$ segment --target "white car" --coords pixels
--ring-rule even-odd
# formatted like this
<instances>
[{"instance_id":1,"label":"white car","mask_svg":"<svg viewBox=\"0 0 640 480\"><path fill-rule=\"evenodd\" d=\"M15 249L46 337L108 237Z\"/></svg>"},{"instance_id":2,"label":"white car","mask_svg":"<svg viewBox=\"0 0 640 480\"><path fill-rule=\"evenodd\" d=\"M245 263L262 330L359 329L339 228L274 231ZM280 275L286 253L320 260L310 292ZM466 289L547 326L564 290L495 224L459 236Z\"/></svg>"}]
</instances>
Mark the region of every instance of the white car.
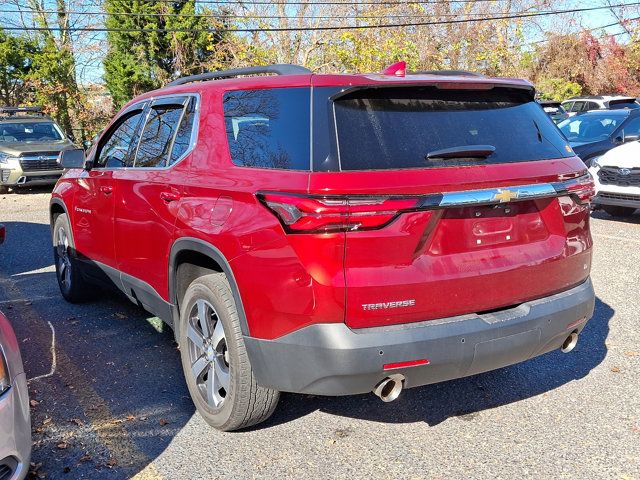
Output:
<instances>
[{"instance_id":1,"label":"white car","mask_svg":"<svg viewBox=\"0 0 640 480\"><path fill-rule=\"evenodd\" d=\"M640 104L637 102L635 97L630 97L618 95L604 95L602 96L592 96L574 97L562 102L561 105L567 112L571 116L581 113L593 110L610 109L627 109L640 108Z\"/></svg>"},{"instance_id":2,"label":"white car","mask_svg":"<svg viewBox=\"0 0 640 480\"><path fill-rule=\"evenodd\" d=\"M596 195L592 201L596 208L601 208L613 216L627 216L632 214L636 209L640 208L640 141L633 141L614 148L601 155L592 159L589 171L594 178L596 189Z\"/></svg>"}]
</instances>

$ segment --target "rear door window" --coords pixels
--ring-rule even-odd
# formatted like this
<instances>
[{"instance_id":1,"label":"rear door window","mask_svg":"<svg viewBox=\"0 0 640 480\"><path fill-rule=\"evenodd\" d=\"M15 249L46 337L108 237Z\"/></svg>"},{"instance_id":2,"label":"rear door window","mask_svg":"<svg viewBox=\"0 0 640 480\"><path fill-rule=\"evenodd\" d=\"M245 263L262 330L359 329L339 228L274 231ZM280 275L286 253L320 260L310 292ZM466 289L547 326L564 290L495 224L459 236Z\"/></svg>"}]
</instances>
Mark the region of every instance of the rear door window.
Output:
<instances>
[{"instance_id":1,"label":"rear door window","mask_svg":"<svg viewBox=\"0 0 640 480\"><path fill-rule=\"evenodd\" d=\"M229 91L224 94L223 103L227 138L232 162L237 166L294 170L310 170L310 88L281 88L276 89L243 90Z\"/></svg>"},{"instance_id":2,"label":"rear door window","mask_svg":"<svg viewBox=\"0 0 640 480\"><path fill-rule=\"evenodd\" d=\"M183 107L173 105L167 106L160 105L151 107L141 136L136 155L134 167L164 167L168 165L169 157L173 143L174 138L184 111Z\"/></svg>"},{"instance_id":3,"label":"rear door window","mask_svg":"<svg viewBox=\"0 0 640 480\"><path fill-rule=\"evenodd\" d=\"M333 104L339 164L342 170L369 170L446 167L518 162L568 157L572 154L561 134L535 101L526 92L501 88L485 91L440 90L433 87L358 89L336 99ZM475 146L494 151L483 158L466 158L462 155L456 155L452 159L429 155L447 149L473 150Z\"/></svg>"}]
</instances>

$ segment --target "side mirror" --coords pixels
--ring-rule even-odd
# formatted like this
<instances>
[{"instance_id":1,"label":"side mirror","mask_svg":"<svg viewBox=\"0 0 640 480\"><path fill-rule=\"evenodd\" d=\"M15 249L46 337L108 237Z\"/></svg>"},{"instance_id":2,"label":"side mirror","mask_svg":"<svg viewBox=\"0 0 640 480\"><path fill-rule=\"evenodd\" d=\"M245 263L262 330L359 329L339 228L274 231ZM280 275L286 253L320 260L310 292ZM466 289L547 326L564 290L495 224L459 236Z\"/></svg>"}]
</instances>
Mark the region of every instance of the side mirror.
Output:
<instances>
[{"instance_id":1,"label":"side mirror","mask_svg":"<svg viewBox=\"0 0 640 480\"><path fill-rule=\"evenodd\" d=\"M89 150L93 144L93 142L89 140L84 140L83 143L84 150Z\"/></svg>"},{"instance_id":2,"label":"side mirror","mask_svg":"<svg viewBox=\"0 0 640 480\"><path fill-rule=\"evenodd\" d=\"M85 153L83 149L71 149L60 152L58 158L58 162L60 166L66 169L84 168L85 162Z\"/></svg>"},{"instance_id":3,"label":"side mirror","mask_svg":"<svg viewBox=\"0 0 640 480\"><path fill-rule=\"evenodd\" d=\"M620 136L616 136L613 140L613 143L616 144L620 144L624 143L624 139L623 136L619 135Z\"/></svg>"}]
</instances>

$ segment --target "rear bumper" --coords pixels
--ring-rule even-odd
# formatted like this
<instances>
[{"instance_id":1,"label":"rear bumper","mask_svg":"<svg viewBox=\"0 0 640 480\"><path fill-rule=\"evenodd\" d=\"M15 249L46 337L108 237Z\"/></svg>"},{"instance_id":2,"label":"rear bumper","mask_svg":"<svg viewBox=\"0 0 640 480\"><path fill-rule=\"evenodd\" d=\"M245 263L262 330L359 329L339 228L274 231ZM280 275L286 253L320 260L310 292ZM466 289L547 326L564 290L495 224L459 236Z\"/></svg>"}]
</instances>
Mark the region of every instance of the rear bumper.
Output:
<instances>
[{"instance_id":1,"label":"rear bumper","mask_svg":"<svg viewBox=\"0 0 640 480\"><path fill-rule=\"evenodd\" d=\"M522 304L514 308L490 314L474 314L409 324L353 330L342 323L311 325L274 340L266 340L245 336L245 342L256 380L261 385L282 391L324 395L346 395L370 392L378 382L394 372L405 376L405 388L414 387L467 376L514 364L559 348L571 332L580 332L593 314L595 299L592 283L589 279L579 286L558 294ZM384 365L427 358L430 364L384 371Z\"/></svg>"}]
</instances>

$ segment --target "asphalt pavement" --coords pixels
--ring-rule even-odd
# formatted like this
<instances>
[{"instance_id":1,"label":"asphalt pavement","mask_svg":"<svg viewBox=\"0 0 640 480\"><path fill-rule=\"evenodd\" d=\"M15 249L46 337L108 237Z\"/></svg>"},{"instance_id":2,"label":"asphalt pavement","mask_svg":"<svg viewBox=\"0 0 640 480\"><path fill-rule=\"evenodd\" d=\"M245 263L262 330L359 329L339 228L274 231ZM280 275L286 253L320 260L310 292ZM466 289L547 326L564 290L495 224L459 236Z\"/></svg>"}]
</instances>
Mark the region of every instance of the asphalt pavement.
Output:
<instances>
[{"instance_id":1,"label":"asphalt pavement","mask_svg":"<svg viewBox=\"0 0 640 480\"><path fill-rule=\"evenodd\" d=\"M386 405L372 395L335 398L285 394L271 420L248 431L225 434L212 429L196 414L183 379L178 351L171 330L115 292L99 291L94 302L77 305L67 304L60 295L55 279L48 219L48 190L0 196L0 221L7 226L7 241L0 249L0 308L13 324L22 348L32 407L33 435L32 478L75 479L303 478L395 478L541 478L640 479L640 212L627 219L614 219L601 212L593 213L592 228L595 243L592 275L597 295L596 311L571 354L553 352L521 364L480 375L404 391L398 401Z\"/></svg>"}]
</instances>

